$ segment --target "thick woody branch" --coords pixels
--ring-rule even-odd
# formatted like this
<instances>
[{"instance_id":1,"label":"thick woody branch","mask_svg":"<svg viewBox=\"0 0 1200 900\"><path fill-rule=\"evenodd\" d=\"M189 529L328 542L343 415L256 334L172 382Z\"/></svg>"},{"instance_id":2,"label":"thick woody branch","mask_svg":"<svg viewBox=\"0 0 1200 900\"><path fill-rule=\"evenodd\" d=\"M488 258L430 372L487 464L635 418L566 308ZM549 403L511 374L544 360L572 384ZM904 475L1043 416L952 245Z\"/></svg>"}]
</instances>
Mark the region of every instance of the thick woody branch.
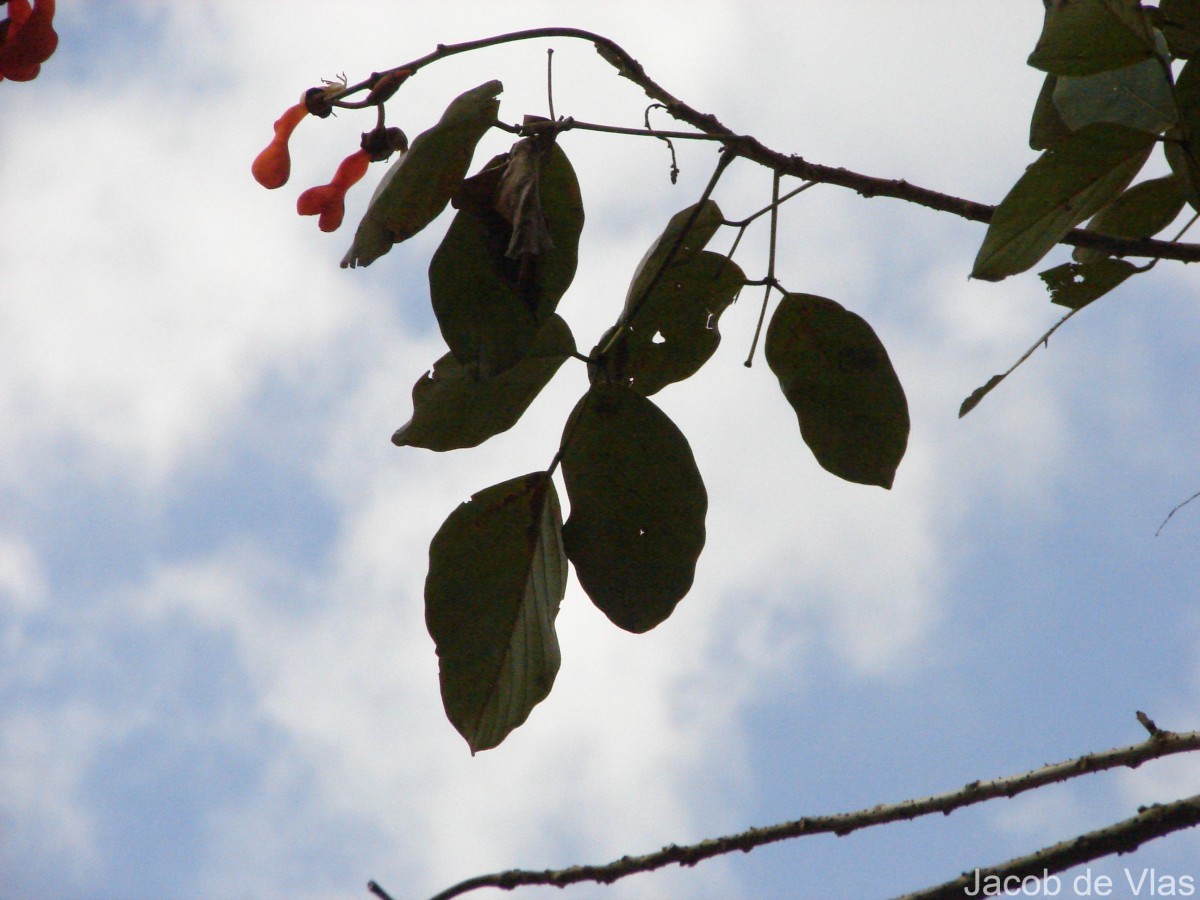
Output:
<instances>
[{"instance_id":1,"label":"thick woody branch","mask_svg":"<svg viewBox=\"0 0 1200 900\"><path fill-rule=\"evenodd\" d=\"M502 44L531 39L562 37L585 40L593 44L601 56L621 74L641 87L647 96L661 104L674 118L723 143L736 154L781 174L850 189L865 197L889 197L984 223L991 222L995 207L918 186L903 180L885 179L807 161L800 156L785 154L768 147L752 136L737 134L711 115L692 108L649 77L642 65L615 42L601 35L580 29L560 27L547 27L514 32L459 44L442 44L429 54L385 72L378 73L336 95L337 105L358 106L339 99L372 87L383 77L402 70L415 72L445 57ZM1098 250L1109 255L1200 262L1200 245L1151 239L1126 239L1099 234L1075 228L1060 243Z\"/></svg>"},{"instance_id":2,"label":"thick woody branch","mask_svg":"<svg viewBox=\"0 0 1200 900\"><path fill-rule=\"evenodd\" d=\"M432 900L446 900L486 886L509 890L526 885L563 886L583 882L609 883L632 874L648 872L674 864L691 866L710 858L736 851L746 852L766 844L817 834L845 835L869 827L940 813L945 815L962 808L1000 797L1012 797L1021 793L1088 774L1120 767L1135 768L1147 761L1200 748L1200 732L1177 733L1158 730L1142 743L1083 756L1016 775L993 780L972 782L959 789L927 797L840 814L809 817L684 846L670 845L657 852L635 857L627 856L605 865L581 865L559 870L512 870L470 878L436 895ZM1101 851L1080 861L1132 849L1148 839L1200 822L1200 797L1161 807L1152 807L1131 821L1141 825L1119 824L1113 838L1084 835L1074 841L1084 841L1085 849ZM1068 851L1051 848L1041 853L1057 852L1062 860L1072 858ZM1093 834L1106 836L1111 828ZM1025 864L1021 859L1005 865Z\"/></svg>"}]
</instances>

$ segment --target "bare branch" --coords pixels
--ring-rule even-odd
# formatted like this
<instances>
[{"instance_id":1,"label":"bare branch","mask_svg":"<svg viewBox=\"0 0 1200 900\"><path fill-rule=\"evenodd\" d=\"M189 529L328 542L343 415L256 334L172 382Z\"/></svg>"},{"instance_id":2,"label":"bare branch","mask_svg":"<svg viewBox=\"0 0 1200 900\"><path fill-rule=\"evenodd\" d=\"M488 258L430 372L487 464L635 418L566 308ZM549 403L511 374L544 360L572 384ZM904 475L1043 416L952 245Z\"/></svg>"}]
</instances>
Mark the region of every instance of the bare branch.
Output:
<instances>
[{"instance_id":1,"label":"bare branch","mask_svg":"<svg viewBox=\"0 0 1200 900\"><path fill-rule=\"evenodd\" d=\"M1111 855L1130 853L1148 841L1200 824L1200 794L1177 801L1140 808L1137 816L1123 820L1105 828L1082 834L1023 857L1015 858L999 865L974 870L936 887L905 895L897 900L948 900L962 897L969 889L974 897L976 884L1018 884L1023 879L1052 875L1078 865Z\"/></svg>"},{"instance_id":2,"label":"bare branch","mask_svg":"<svg viewBox=\"0 0 1200 900\"><path fill-rule=\"evenodd\" d=\"M558 37L581 39L592 43L602 57L624 77L632 81L675 118L724 143L738 155L782 174L850 189L865 197L890 197L980 222L990 222L995 207L914 185L904 180L892 180L870 176L842 168L822 165L771 149L752 136L737 134L712 115L698 111L676 97L648 76L641 64L615 42L601 35L581 29L561 27L546 27L513 32L459 44L441 45L427 55L384 72L373 73L371 77L332 96L333 105L354 108L365 104L346 101L342 98L373 87L380 80L404 69L414 73L439 60L453 55L516 41ZM1109 255L1200 262L1200 244L1181 243L1149 239L1118 238L1074 228L1060 243L1099 250Z\"/></svg>"},{"instance_id":3,"label":"bare branch","mask_svg":"<svg viewBox=\"0 0 1200 900\"><path fill-rule=\"evenodd\" d=\"M606 865L581 865L559 870L513 870L470 878L436 895L432 900L446 900L486 886L508 890L527 885L563 886L583 882L610 883L631 874L648 872L674 864L691 866L710 858L736 851L746 852L766 844L815 834L830 833L841 836L866 828L937 813L946 814L987 800L1008 797L1087 774L1122 767L1136 768L1146 761L1200 749L1200 732L1178 733L1158 730L1142 743L1086 755L1021 774L988 781L972 782L959 789L933 796L841 814L808 817L685 846L670 845L657 852L635 857L627 856ZM1129 822L1145 823L1134 826L1124 822L1110 828L1074 839L1090 848L1111 848L1080 860L1131 850L1147 840L1200 822L1200 796L1165 806L1153 806ZM1040 853L1059 852L1064 860L1070 856L1056 847ZM1016 860L1006 866L1024 862Z\"/></svg>"}]
</instances>

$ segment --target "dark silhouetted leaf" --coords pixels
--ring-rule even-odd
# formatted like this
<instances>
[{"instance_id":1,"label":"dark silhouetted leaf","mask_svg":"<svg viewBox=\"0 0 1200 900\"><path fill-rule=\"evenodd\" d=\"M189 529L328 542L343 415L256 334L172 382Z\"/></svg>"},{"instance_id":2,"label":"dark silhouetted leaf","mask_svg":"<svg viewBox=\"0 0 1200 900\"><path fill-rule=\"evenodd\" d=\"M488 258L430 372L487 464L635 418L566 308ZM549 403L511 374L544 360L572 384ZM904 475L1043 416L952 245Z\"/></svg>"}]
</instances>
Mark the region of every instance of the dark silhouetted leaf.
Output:
<instances>
[{"instance_id":1,"label":"dark silhouetted leaf","mask_svg":"<svg viewBox=\"0 0 1200 900\"><path fill-rule=\"evenodd\" d=\"M412 393L414 410L411 420L394 434L392 440L397 446L412 446L442 451L475 446L512 427L563 363L575 350L575 343L568 326L558 315L552 315L539 331L527 355L516 365L488 382L472 379L451 354L446 354L415 385Z\"/></svg>"},{"instance_id":2,"label":"dark silhouetted leaf","mask_svg":"<svg viewBox=\"0 0 1200 900\"><path fill-rule=\"evenodd\" d=\"M1096 212L1130 183L1147 159L1156 140L1152 134L1102 122L1073 133L1043 153L1040 158L1029 167L997 208L975 261L972 277L996 281L1031 268L1073 227Z\"/></svg>"},{"instance_id":3,"label":"dark silhouetted leaf","mask_svg":"<svg viewBox=\"0 0 1200 900\"><path fill-rule=\"evenodd\" d=\"M667 385L690 377L712 356L720 342L718 319L743 286L746 277L737 265L720 254L701 251L680 267L672 266L656 284L631 324L623 327L625 333L618 351L607 359L606 378L625 382L642 395L652 395ZM606 344L612 333L610 329L601 344Z\"/></svg>"},{"instance_id":4,"label":"dark silhouetted leaf","mask_svg":"<svg viewBox=\"0 0 1200 900\"><path fill-rule=\"evenodd\" d=\"M1164 146L1165 153L1173 172L1183 180L1187 200L1195 209L1200 210L1200 65L1194 59L1184 65L1175 82L1175 98L1179 111L1179 126L1168 133Z\"/></svg>"},{"instance_id":5,"label":"dark silhouetted leaf","mask_svg":"<svg viewBox=\"0 0 1200 900\"><path fill-rule=\"evenodd\" d=\"M1082 308L1112 290L1137 271L1136 266L1124 260L1102 257L1085 263L1066 263L1039 273L1048 288L1053 303L1073 309Z\"/></svg>"},{"instance_id":6,"label":"dark silhouetted leaf","mask_svg":"<svg viewBox=\"0 0 1200 900\"><path fill-rule=\"evenodd\" d=\"M1063 122L1069 130L1076 131L1091 124L1106 122L1156 134L1166 130L1176 123L1178 115L1167 70L1160 59L1152 58L1133 65L1081 77L1058 76L1053 94L1053 102Z\"/></svg>"},{"instance_id":7,"label":"dark silhouetted leaf","mask_svg":"<svg viewBox=\"0 0 1200 900\"><path fill-rule=\"evenodd\" d=\"M628 314L634 304L638 302L668 258L682 236L682 242L671 257L671 267L685 266L702 251L724 221L719 205L708 199L697 210L697 205L689 206L674 215L664 230L647 251L636 268L627 294L624 313Z\"/></svg>"},{"instance_id":8,"label":"dark silhouetted leaf","mask_svg":"<svg viewBox=\"0 0 1200 900\"><path fill-rule=\"evenodd\" d=\"M352 246L341 262L342 267L366 266L389 251L394 244L407 239L424 228L440 214L458 188L467 172L477 143L495 122L499 106L497 96L503 89L500 81L490 81L457 97L449 106L437 124L417 137L382 179L357 230Z\"/></svg>"},{"instance_id":9,"label":"dark silhouetted leaf","mask_svg":"<svg viewBox=\"0 0 1200 900\"><path fill-rule=\"evenodd\" d=\"M561 659L554 624L566 584L567 566L562 544L561 512L552 480L542 471L489 487L459 506L444 522L430 545L430 566L425 587L427 627L437 646L443 703L449 720L467 741L473 752L497 746L510 732L525 721L533 707L549 694Z\"/></svg>"},{"instance_id":10,"label":"dark silhouetted leaf","mask_svg":"<svg viewBox=\"0 0 1200 900\"><path fill-rule=\"evenodd\" d=\"M687 440L670 419L649 400L621 385L595 384L578 403L565 429L562 468L571 510L563 531L565 548L581 584L596 606L619 627L635 633L645 632L665 620L692 585L696 562L705 542L706 492Z\"/></svg>"},{"instance_id":11,"label":"dark silhouetted leaf","mask_svg":"<svg viewBox=\"0 0 1200 900\"><path fill-rule=\"evenodd\" d=\"M578 183L565 153L555 144L542 155L539 182L541 205L552 244L540 255L521 254L517 260L507 255L512 238L512 226L485 198L492 197L509 158L506 153L489 162L479 177L474 175L457 201L460 209L431 261L429 275L432 304L443 336L452 353L472 378L492 379L518 363L532 346L535 335L573 279L576 267L578 242L584 218Z\"/></svg>"},{"instance_id":12,"label":"dark silhouetted leaf","mask_svg":"<svg viewBox=\"0 0 1200 900\"><path fill-rule=\"evenodd\" d=\"M1081 76L1122 67L1150 58L1154 52L1154 44L1150 28L1138 0L1053 0L1047 3L1042 33L1027 63L1033 67L1058 75Z\"/></svg>"},{"instance_id":13,"label":"dark silhouetted leaf","mask_svg":"<svg viewBox=\"0 0 1200 900\"><path fill-rule=\"evenodd\" d=\"M1107 235L1128 238L1147 238L1159 233L1177 218L1185 203L1183 181L1174 175L1143 181L1129 188L1097 213L1088 224L1088 230ZM1073 254L1076 261L1088 262L1105 258L1106 254L1097 250L1077 246Z\"/></svg>"},{"instance_id":14,"label":"dark silhouetted leaf","mask_svg":"<svg viewBox=\"0 0 1200 900\"><path fill-rule=\"evenodd\" d=\"M874 331L861 317L832 300L808 294L786 294L772 318L766 337L765 352L767 362L797 415L802 436L821 466L844 480L890 488L907 445L909 420L905 395L887 353Z\"/></svg>"},{"instance_id":15,"label":"dark silhouetted leaf","mask_svg":"<svg viewBox=\"0 0 1200 900\"><path fill-rule=\"evenodd\" d=\"M985 384L974 391L964 400L960 406L958 417L961 418L973 410L982 400L993 389L1004 380L1008 373L993 375Z\"/></svg>"},{"instance_id":16,"label":"dark silhouetted leaf","mask_svg":"<svg viewBox=\"0 0 1200 900\"><path fill-rule=\"evenodd\" d=\"M1036 102L1031 122L1029 143L1033 150L1044 150L1068 135L1070 131L1058 111L1054 103L1054 93L1058 76L1049 73L1045 78L1042 89Z\"/></svg>"},{"instance_id":17,"label":"dark silhouetted leaf","mask_svg":"<svg viewBox=\"0 0 1200 900\"><path fill-rule=\"evenodd\" d=\"M1193 0L1161 0L1159 7L1159 25L1173 55L1180 58L1188 59L1200 54L1200 4Z\"/></svg>"}]
</instances>

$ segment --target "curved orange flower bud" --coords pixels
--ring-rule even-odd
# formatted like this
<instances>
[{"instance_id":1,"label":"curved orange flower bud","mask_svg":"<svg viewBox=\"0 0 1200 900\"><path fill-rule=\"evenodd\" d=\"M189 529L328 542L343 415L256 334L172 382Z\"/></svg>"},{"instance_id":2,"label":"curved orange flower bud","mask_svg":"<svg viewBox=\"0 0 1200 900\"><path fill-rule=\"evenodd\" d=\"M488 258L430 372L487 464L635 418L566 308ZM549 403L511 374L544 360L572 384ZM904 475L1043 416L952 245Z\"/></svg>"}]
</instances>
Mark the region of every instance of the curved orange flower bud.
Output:
<instances>
[{"instance_id":1,"label":"curved orange flower bud","mask_svg":"<svg viewBox=\"0 0 1200 900\"><path fill-rule=\"evenodd\" d=\"M274 137L265 149L257 156L252 165L252 175L259 184L269 189L279 188L287 182L290 174L290 156L288 148L288 141L295 128L308 113L308 109L303 100L286 110L274 124Z\"/></svg>"},{"instance_id":2,"label":"curved orange flower bud","mask_svg":"<svg viewBox=\"0 0 1200 900\"><path fill-rule=\"evenodd\" d=\"M360 149L343 160L329 184L311 188L302 193L297 200L297 210L300 215L319 215L318 227L325 232L332 232L341 225L344 215L344 200L346 192L365 175L370 162L370 155L367 151Z\"/></svg>"},{"instance_id":3,"label":"curved orange flower bud","mask_svg":"<svg viewBox=\"0 0 1200 900\"><path fill-rule=\"evenodd\" d=\"M55 11L55 0L35 0L33 6L26 0L10 0L8 24L0 51L0 76L19 81L29 80L37 76L41 64L53 54L58 44L58 37L52 22Z\"/></svg>"}]
</instances>

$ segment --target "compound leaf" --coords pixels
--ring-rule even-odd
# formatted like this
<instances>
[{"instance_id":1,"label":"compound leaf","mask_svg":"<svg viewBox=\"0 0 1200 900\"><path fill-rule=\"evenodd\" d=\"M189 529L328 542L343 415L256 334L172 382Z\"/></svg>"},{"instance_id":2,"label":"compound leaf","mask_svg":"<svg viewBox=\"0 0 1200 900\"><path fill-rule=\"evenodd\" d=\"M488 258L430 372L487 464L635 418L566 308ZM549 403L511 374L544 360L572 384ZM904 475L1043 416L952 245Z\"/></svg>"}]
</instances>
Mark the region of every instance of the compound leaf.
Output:
<instances>
[{"instance_id":1,"label":"compound leaf","mask_svg":"<svg viewBox=\"0 0 1200 900\"><path fill-rule=\"evenodd\" d=\"M417 137L381 180L358 227L351 247L341 262L342 267L366 266L389 251L394 244L406 240L424 228L441 213L465 177L478 141L496 121L499 104L497 96L503 89L500 81L493 80L460 95L450 104L437 124Z\"/></svg>"},{"instance_id":2,"label":"compound leaf","mask_svg":"<svg viewBox=\"0 0 1200 900\"><path fill-rule=\"evenodd\" d=\"M665 620L692 585L697 560L705 541L706 491L686 437L654 403L624 385L597 383L580 399L566 427L561 462L571 510L563 531L566 552L587 595L613 623L630 632L643 633Z\"/></svg>"},{"instance_id":3,"label":"compound leaf","mask_svg":"<svg viewBox=\"0 0 1200 900\"><path fill-rule=\"evenodd\" d=\"M452 354L446 354L415 385L412 393L414 409L412 419L393 434L392 441L398 446L415 446L440 451L476 446L493 436L511 428L577 347L565 321L553 314L539 331L528 353L514 366L492 380L480 381L472 378Z\"/></svg>"},{"instance_id":4,"label":"compound leaf","mask_svg":"<svg viewBox=\"0 0 1200 900\"><path fill-rule=\"evenodd\" d=\"M765 352L767 362L798 418L802 436L821 466L844 480L890 488L906 448L910 425L906 398L884 346L864 319L832 300L809 294L786 294L773 316L766 335Z\"/></svg>"},{"instance_id":5,"label":"compound leaf","mask_svg":"<svg viewBox=\"0 0 1200 900\"><path fill-rule=\"evenodd\" d=\"M459 506L442 525L430 545L430 566L425 587L427 627L435 642L440 665L441 694L448 719L467 741L472 752L495 747L527 718L532 708L549 694L561 661L554 623L566 586L567 566L563 550L561 514L555 486L546 472L537 472L489 487Z\"/></svg>"}]
</instances>

